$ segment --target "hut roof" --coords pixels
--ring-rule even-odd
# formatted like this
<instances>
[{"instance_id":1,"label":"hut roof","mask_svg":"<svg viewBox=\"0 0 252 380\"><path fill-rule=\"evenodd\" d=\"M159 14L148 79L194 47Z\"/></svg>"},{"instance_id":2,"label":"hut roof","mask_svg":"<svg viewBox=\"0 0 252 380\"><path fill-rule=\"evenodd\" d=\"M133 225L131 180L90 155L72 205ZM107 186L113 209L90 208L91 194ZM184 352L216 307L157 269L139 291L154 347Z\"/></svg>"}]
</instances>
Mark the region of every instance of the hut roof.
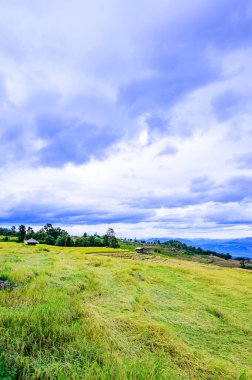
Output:
<instances>
[{"instance_id":1,"label":"hut roof","mask_svg":"<svg viewBox=\"0 0 252 380\"><path fill-rule=\"evenodd\" d=\"M26 244L29 243L38 244L40 243L36 240L32 238L28 240L26 240Z\"/></svg>"}]
</instances>

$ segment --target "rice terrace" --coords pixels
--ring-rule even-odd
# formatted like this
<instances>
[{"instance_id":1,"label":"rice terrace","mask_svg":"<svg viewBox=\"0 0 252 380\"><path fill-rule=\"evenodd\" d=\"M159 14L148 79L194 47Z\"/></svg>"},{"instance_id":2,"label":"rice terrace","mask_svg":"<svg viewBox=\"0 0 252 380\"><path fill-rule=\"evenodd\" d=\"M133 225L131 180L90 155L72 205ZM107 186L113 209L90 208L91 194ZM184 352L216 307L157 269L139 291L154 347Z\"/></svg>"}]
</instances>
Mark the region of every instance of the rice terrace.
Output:
<instances>
[{"instance_id":1,"label":"rice terrace","mask_svg":"<svg viewBox=\"0 0 252 380\"><path fill-rule=\"evenodd\" d=\"M31 246L4 241L0 245L0 279L15 285L0 291L0 367L1 379L132 379L212 379L238 379L243 380L252 378L252 328L251 324L252 302L252 290L251 271L227 268L170 257L136 254L125 249L97 247L64 247L43 245Z\"/></svg>"}]
</instances>

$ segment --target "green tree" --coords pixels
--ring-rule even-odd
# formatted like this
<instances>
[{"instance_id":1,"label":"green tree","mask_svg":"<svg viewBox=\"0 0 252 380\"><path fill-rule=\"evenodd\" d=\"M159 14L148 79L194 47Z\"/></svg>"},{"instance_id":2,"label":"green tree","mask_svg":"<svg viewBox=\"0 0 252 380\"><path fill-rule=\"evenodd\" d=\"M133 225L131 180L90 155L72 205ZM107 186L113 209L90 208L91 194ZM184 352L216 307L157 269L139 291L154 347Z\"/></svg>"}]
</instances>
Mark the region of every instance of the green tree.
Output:
<instances>
[{"instance_id":1,"label":"green tree","mask_svg":"<svg viewBox=\"0 0 252 380\"><path fill-rule=\"evenodd\" d=\"M44 241L44 244L51 245L55 245L55 238L53 236L46 234Z\"/></svg>"},{"instance_id":2,"label":"green tree","mask_svg":"<svg viewBox=\"0 0 252 380\"><path fill-rule=\"evenodd\" d=\"M88 237L89 245L90 246L92 247L95 246L95 237L92 235L91 235Z\"/></svg>"},{"instance_id":3,"label":"green tree","mask_svg":"<svg viewBox=\"0 0 252 380\"><path fill-rule=\"evenodd\" d=\"M18 241L20 242L24 242L24 241L26 234L26 227L24 225L20 225L19 227L18 234Z\"/></svg>"},{"instance_id":4,"label":"green tree","mask_svg":"<svg viewBox=\"0 0 252 380\"><path fill-rule=\"evenodd\" d=\"M103 243L105 247L108 247L109 245L109 241L108 236L106 233L103 237Z\"/></svg>"},{"instance_id":5,"label":"green tree","mask_svg":"<svg viewBox=\"0 0 252 380\"><path fill-rule=\"evenodd\" d=\"M55 245L60 246L72 246L74 245L73 241L70 236L67 232L63 232L62 234L58 236L56 240Z\"/></svg>"},{"instance_id":6,"label":"green tree","mask_svg":"<svg viewBox=\"0 0 252 380\"><path fill-rule=\"evenodd\" d=\"M115 238L115 233L113 228L108 228L108 229L105 236L104 235L105 241L107 244L108 242L107 246L114 248L120 247L119 246L118 241L116 237Z\"/></svg>"},{"instance_id":7,"label":"green tree","mask_svg":"<svg viewBox=\"0 0 252 380\"><path fill-rule=\"evenodd\" d=\"M33 228L29 226L26 231L26 238L29 239L34 237L34 232Z\"/></svg>"}]
</instances>

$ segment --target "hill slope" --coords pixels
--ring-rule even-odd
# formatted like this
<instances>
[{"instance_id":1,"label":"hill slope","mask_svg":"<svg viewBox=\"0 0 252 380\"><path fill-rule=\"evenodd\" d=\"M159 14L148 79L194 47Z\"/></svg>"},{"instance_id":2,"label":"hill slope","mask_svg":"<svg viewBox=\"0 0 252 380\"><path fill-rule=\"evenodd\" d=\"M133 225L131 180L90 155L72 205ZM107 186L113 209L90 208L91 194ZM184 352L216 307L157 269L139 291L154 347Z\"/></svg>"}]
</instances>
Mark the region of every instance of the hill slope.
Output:
<instances>
[{"instance_id":1,"label":"hill slope","mask_svg":"<svg viewBox=\"0 0 252 380\"><path fill-rule=\"evenodd\" d=\"M203 248L201 249L215 251L221 253L227 253L231 254L233 258L240 257L244 257L252 259L252 237L247 238L227 239L207 239L201 238L189 239L177 238L174 240L178 240L188 245ZM173 239L171 238L158 238L159 242L164 242ZM156 238L151 238L146 240L151 242L157 240Z\"/></svg>"},{"instance_id":2,"label":"hill slope","mask_svg":"<svg viewBox=\"0 0 252 380\"><path fill-rule=\"evenodd\" d=\"M0 279L16 284L16 289L0 290L0 371L9 379L195 379L250 379L252 375L252 360L251 356L252 336L251 320L252 306L252 272L222 268L170 258L147 257L121 252L117 258L117 251L101 248L66 248L42 246L27 247L13 243L0 243Z\"/></svg>"}]
</instances>

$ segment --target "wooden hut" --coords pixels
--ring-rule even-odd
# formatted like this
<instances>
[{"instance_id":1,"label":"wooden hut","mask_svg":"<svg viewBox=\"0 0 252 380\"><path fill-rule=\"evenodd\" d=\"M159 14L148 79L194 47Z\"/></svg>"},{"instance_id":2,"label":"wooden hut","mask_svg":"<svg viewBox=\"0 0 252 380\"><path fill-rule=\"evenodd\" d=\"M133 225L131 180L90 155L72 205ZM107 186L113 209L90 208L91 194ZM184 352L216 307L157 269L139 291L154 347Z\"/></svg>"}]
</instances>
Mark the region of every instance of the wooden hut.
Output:
<instances>
[{"instance_id":1,"label":"wooden hut","mask_svg":"<svg viewBox=\"0 0 252 380\"><path fill-rule=\"evenodd\" d=\"M144 253L144 247L136 247L135 249L136 253Z\"/></svg>"},{"instance_id":2,"label":"wooden hut","mask_svg":"<svg viewBox=\"0 0 252 380\"><path fill-rule=\"evenodd\" d=\"M39 242L32 238L30 239L26 241L25 240L25 244L30 245L35 245L39 244Z\"/></svg>"},{"instance_id":3,"label":"wooden hut","mask_svg":"<svg viewBox=\"0 0 252 380\"><path fill-rule=\"evenodd\" d=\"M136 253L146 254L150 254L151 252L151 251L150 247L142 246L143 247L138 247L135 249Z\"/></svg>"}]
</instances>

